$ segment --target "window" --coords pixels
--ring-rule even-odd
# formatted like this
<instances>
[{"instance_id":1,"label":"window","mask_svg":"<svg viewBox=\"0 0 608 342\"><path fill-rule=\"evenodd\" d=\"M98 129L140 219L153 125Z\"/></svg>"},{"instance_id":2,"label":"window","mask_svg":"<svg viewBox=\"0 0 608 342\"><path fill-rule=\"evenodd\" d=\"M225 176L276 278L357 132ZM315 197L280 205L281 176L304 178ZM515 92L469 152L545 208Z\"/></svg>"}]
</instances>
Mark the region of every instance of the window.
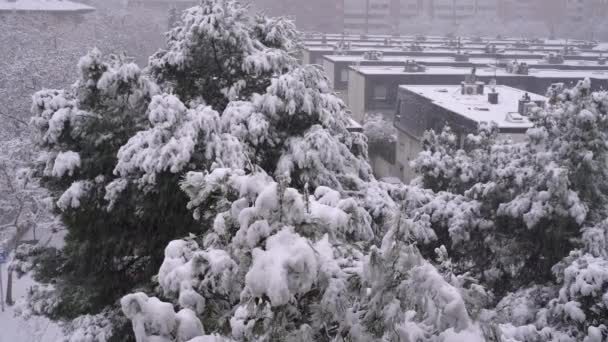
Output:
<instances>
[{"instance_id":1,"label":"window","mask_svg":"<svg viewBox=\"0 0 608 342\"><path fill-rule=\"evenodd\" d=\"M348 69L342 69L340 75L340 81L343 82L348 82Z\"/></svg>"},{"instance_id":2,"label":"window","mask_svg":"<svg viewBox=\"0 0 608 342\"><path fill-rule=\"evenodd\" d=\"M373 89L373 99L376 100L386 100L387 98L387 87L384 85L375 85Z\"/></svg>"}]
</instances>

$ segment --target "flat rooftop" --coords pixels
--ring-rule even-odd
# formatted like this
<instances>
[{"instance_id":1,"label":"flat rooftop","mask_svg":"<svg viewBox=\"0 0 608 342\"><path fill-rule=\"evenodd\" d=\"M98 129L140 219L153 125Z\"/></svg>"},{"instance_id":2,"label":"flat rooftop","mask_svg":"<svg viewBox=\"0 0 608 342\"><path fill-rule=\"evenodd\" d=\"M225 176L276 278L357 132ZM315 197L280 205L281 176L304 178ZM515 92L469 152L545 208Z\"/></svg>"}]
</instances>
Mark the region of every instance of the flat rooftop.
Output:
<instances>
[{"instance_id":1,"label":"flat rooftop","mask_svg":"<svg viewBox=\"0 0 608 342\"><path fill-rule=\"evenodd\" d=\"M393 62L401 64L408 60L413 60L420 63L428 62L429 63L456 63L454 57L436 56L414 56L406 55L405 51L403 55L393 55L383 56L382 60L374 61L367 60L361 55L324 55L324 58L330 61L335 62L353 63L362 62L385 62L389 63ZM468 62L463 62L461 63L478 64L496 64L496 58L480 57L471 57ZM497 60L504 63L505 59L499 59ZM528 61L528 59L519 59L522 61ZM529 59L532 62L537 60L535 59ZM596 61L594 65L598 65ZM593 64L593 61L588 63Z\"/></svg>"},{"instance_id":2,"label":"flat rooftop","mask_svg":"<svg viewBox=\"0 0 608 342\"><path fill-rule=\"evenodd\" d=\"M85 13L95 11L95 8L81 3L64 0L0 0L0 12L34 12L41 13L39 12L58 13Z\"/></svg>"},{"instance_id":3,"label":"flat rooftop","mask_svg":"<svg viewBox=\"0 0 608 342\"><path fill-rule=\"evenodd\" d=\"M349 63L368 62L403 63L408 60L413 60L420 63L456 63L454 57L426 55L428 56L410 56L405 51L403 55L391 55L383 56L382 60L374 61L366 60L363 55L324 55L323 57L328 60L335 63ZM552 64L548 63L542 58L518 58L517 61L527 63L530 67L539 66L562 65L575 67L580 66L588 67L593 66L599 66L598 61L588 60L580 60L570 59L566 60L561 64ZM472 56L468 62L461 62L472 64L482 64L495 65L497 60L502 64L515 61L515 58L504 58L476 57Z\"/></svg>"},{"instance_id":4,"label":"flat rooftop","mask_svg":"<svg viewBox=\"0 0 608 342\"><path fill-rule=\"evenodd\" d=\"M608 79L608 70L569 70L547 69L530 69L528 75L521 75L509 73L503 68L485 67L476 69L477 76L486 76L490 77L495 76L508 77L506 76L517 77L530 77L553 78L562 78L583 79L587 77L598 79ZM392 75L396 76L403 75L418 75L422 74L431 75L467 75L471 72L471 67L437 66L426 67L425 72L409 72L405 71L404 66L391 66L363 65L361 66L350 66L349 68L354 70L363 75Z\"/></svg>"},{"instance_id":5,"label":"flat rooftop","mask_svg":"<svg viewBox=\"0 0 608 342\"><path fill-rule=\"evenodd\" d=\"M468 75L471 71L470 67L437 66L427 67L424 72L409 72L405 71L404 66L387 66L363 65L361 66L351 66L348 68L355 70L359 73L365 75L420 75L424 74L429 75ZM485 68L477 68L476 71L477 76L504 76L515 75L506 72L502 67L497 69L490 67Z\"/></svg>"},{"instance_id":6,"label":"flat rooftop","mask_svg":"<svg viewBox=\"0 0 608 342\"><path fill-rule=\"evenodd\" d=\"M408 44L400 45L393 44L389 46L380 43L376 45L367 43L351 43L351 47L348 51L365 51L374 50L386 52L399 52L408 53ZM503 49L499 48L501 54L536 55L543 57L552 52L557 53L562 49L540 48L528 48L530 49L508 47ZM424 49L421 53L427 53L431 55L434 53L456 53L457 47L450 47L440 46L430 47L422 45ZM336 44L330 44L321 45L313 45L305 46L304 50L315 52L321 52L330 53L335 50ZM580 51L575 51L575 53L566 56L570 58L578 56L585 57L599 57L608 53L606 50ZM463 52L467 52L472 55L479 54L486 54L483 48L467 48L466 46L460 49Z\"/></svg>"},{"instance_id":7,"label":"flat rooftop","mask_svg":"<svg viewBox=\"0 0 608 342\"><path fill-rule=\"evenodd\" d=\"M507 86L496 86L495 88L499 95L498 105L489 103L487 94L490 89L487 87L484 95L462 95L460 85L401 85L400 88L419 95L430 100L434 104L454 113L479 123L488 122L495 122L500 128L523 129L529 128L533 126L525 117L521 123L512 122L507 120L507 114L512 113L517 113L518 109L518 102L527 92ZM532 101L547 101L546 97L536 94L528 93Z\"/></svg>"},{"instance_id":8,"label":"flat rooftop","mask_svg":"<svg viewBox=\"0 0 608 342\"><path fill-rule=\"evenodd\" d=\"M475 43L474 40L480 38L485 42L501 42L516 43L523 42L532 45L578 45L588 43L588 40L572 39L549 39L545 37L510 37L484 36L475 37L466 35L460 37L463 42L468 42ZM373 34L364 35L364 40L381 40L386 38L390 38L394 40L411 40L416 39L420 36L424 37L427 41L446 41L459 39L456 37L452 37L432 35L399 35ZM323 38L324 35L327 40L336 40L340 39L351 40L362 40L362 34L328 33L324 34L316 32L304 32L304 39L309 40L319 40ZM543 42L532 42L532 40L538 38Z\"/></svg>"}]
</instances>

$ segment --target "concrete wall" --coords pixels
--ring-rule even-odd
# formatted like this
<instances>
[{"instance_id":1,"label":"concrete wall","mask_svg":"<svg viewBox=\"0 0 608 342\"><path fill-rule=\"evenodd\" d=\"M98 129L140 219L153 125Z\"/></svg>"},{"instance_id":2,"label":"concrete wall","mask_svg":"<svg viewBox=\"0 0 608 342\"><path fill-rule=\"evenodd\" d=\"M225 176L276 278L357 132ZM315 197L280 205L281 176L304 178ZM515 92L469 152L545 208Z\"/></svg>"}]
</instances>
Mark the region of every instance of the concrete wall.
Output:
<instances>
[{"instance_id":1,"label":"concrete wall","mask_svg":"<svg viewBox=\"0 0 608 342\"><path fill-rule=\"evenodd\" d=\"M331 87L335 90L336 88L336 77L335 72L334 63L324 58L323 62L323 66L325 73L328 78Z\"/></svg>"},{"instance_id":2,"label":"concrete wall","mask_svg":"<svg viewBox=\"0 0 608 342\"><path fill-rule=\"evenodd\" d=\"M365 77L357 72L353 69L349 69L348 94L348 104L351 111L354 120L362 125L365 113L366 104L365 89L366 86Z\"/></svg>"},{"instance_id":3,"label":"concrete wall","mask_svg":"<svg viewBox=\"0 0 608 342\"><path fill-rule=\"evenodd\" d=\"M395 177L401 179L399 169L396 164L392 164L381 156L376 154L369 154L370 161L375 177L378 179L386 177Z\"/></svg>"},{"instance_id":4,"label":"concrete wall","mask_svg":"<svg viewBox=\"0 0 608 342\"><path fill-rule=\"evenodd\" d=\"M302 61L301 61L303 65L307 65L312 63L311 57L311 53L309 50L303 49L302 52Z\"/></svg>"},{"instance_id":5,"label":"concrete wall","mask_svg":"<svg viewBox=\"0 0 608 342\"><path fill-rule=\"evenodd\" d=\"M391 176L397 177L405 183L408 183L416 177L416 175L409 165L410 162L415 159L422 150L422 146L421 141L401 131L398 131L398 142L396 152L396 164L393 170L396 174Z\"/></svg>"}]
</instances>

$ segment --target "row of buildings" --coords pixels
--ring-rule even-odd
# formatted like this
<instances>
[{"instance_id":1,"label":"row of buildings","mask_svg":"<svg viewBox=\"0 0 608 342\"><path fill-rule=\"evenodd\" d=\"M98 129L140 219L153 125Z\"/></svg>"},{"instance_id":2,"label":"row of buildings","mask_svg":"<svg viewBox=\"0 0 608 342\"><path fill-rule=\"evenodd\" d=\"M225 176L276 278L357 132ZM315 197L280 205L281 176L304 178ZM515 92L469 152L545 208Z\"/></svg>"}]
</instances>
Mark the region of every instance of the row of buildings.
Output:
<instances>
[{"instance_id":1,"label":"row of buildings","mask_svg":"<svg viewBox=\"0 0 608 342\"><path fill-rule=\"evenodd\" d=\"M485 38L481 37L457 38L432 36L349 35L309 35L302 56L302 63L318 64L322 66L334 91L347 103L354 121L363 126L371 115L381 115L397 129L397 141L378 146L370 145L370 159L377 178L391 177L408 183L415 175L409 165L422 149L423 132L430 129L439 130L448 123L462 143L467 134L475 132L478 126L485 122L497 123L502 136L511 139L522 139L526 130L532 126L525 115L531 106L542 105L548 100L543 96L549 88L574 85L582 79L589 78L594 89L608 89L608 66L606 44L583 41L539 39L527 40L504 38Z\"/></svg>"},{"instance_id":2,"label":"row of buildings","mask_svg":"<svg viewBox=\"0 0 608 342\"><path fill-rule=\"evenodd\" d=\"M405 31L413 21L424 22L431 21L435 24L447 23L453 25L472 19L488 21L510 21L519 20L543 22L549 25L553 24L579 23L589 16L601 17L607 13L608 5L607 0L312 0L304 2L297 0L283 0L279 2L268 0L253 1L261 8L274 10L275 14L293 14L301 29L331 32L382 34Z\"/></svg>"}]
</instances>

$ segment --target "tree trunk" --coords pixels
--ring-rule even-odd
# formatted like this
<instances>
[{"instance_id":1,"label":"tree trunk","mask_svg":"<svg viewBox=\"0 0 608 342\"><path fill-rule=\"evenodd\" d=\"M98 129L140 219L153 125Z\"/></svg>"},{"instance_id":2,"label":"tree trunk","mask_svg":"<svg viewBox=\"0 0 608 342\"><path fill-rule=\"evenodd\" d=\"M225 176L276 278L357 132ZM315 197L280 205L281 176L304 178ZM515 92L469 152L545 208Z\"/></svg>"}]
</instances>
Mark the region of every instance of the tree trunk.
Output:
<instances>
[{"instance_id":1,"label":"tree trunk","mask_svg":"<svg viewBox=\"0 0 608 342\"><path fill-rule=\"evenodd\" d=\"M13 274L12 267L8 267L7 287L6 295L6 299L5 301L8 306L12 306L14 303L12 299L12 276Z\"/></svg>"}]
</instances>

